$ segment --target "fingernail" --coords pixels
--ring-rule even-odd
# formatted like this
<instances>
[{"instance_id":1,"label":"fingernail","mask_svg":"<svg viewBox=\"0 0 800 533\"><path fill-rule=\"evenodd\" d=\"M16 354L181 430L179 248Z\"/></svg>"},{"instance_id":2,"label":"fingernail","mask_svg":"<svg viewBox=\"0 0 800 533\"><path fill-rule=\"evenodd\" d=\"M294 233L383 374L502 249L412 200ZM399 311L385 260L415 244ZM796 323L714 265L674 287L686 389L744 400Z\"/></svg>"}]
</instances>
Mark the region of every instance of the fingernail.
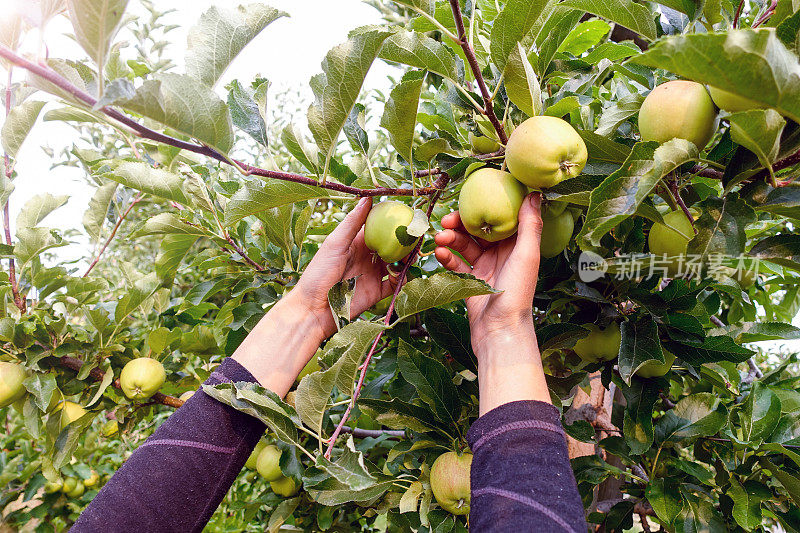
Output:
<instances>
[{"instance_id":1,"label":"fingernail","mask_svg":"<svg viewBox=\"0 0 800 533\"><path fill-rule=\"evenodd\" d=\"M369 198L365 196L360 199L357 205L357 207L361 207L365 205L369 199Z\"/></svg>"},{"instance_id":2,"label":"fingernail","mask_svg":"<svg viewBox=\"0 0 800 533\"><path fill-rule=\"evenodd\" d=\"M535 207L540 205L541 201L541 193L537 191L536 191L531 194L530 199L531 205L535 206Z\"/></svg>"}]
</instances>

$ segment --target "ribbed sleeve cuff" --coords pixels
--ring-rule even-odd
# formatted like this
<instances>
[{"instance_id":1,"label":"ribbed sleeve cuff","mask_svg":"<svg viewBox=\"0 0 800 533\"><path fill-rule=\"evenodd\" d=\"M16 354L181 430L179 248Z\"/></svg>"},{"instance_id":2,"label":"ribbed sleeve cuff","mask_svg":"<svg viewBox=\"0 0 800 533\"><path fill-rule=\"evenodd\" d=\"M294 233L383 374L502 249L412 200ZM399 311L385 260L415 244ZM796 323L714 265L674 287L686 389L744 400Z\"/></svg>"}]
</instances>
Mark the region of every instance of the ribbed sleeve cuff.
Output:
<instances>
[{"instance_id":1,"label":"ribbed sleeve cuff","mask_svg":"<svg viewBox=\"0 0 800 533\"><path fill-rule=\"evenodd\" d=\"M221 383L227 383L244 382L257 383L256 379L246 368L231 358L229 357L224 359L220 365L216 367L204 384L211 385L215 385Z\"/></svg>"},{"instance_id":2,"label":"ribbed sleeve cuff","mask_svg":"<svg viewBox=\"0 0 800 533\"><path fill-rule=\"evenodd\" d=\"M563 429L561 425L559 410L550 404L534 400L524 400L506 403L484 414L473 423L467 434L467 438L470 448L474 451L500 430L509 429L521 424L520 429L540 429L555 432L563 435Z\"/></svg>"}]
</instances>

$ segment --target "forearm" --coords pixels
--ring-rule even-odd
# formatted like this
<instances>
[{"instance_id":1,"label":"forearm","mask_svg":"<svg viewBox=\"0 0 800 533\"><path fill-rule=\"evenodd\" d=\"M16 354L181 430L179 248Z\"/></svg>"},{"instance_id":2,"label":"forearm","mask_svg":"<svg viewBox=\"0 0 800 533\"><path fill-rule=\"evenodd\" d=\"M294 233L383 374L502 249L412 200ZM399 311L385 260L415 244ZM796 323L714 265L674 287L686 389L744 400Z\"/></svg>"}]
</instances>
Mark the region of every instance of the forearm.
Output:
<instances>
[{"instance_id":1,"label":"forearm","mask_svg":"<svg viewBox=\"0 0 800 533\"><path fill-rule=\"evenodd\" d=\"M532 319L511 327L502 328L482 336L480 342L475 344L474 348L478 361L478 376L480 395L480 414L482 415L506 403L521 400L535 400L550 403L550 397L545 378Z\"/></svg>"}]
</instances>

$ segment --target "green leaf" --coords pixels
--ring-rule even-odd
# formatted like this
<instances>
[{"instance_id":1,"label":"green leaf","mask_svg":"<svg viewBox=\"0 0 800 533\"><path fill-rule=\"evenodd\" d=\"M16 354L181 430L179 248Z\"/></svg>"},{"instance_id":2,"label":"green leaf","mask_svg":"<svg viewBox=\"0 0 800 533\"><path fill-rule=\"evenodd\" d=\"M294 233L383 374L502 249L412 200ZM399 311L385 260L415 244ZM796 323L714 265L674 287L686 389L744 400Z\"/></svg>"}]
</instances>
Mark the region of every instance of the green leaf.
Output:
<instances>
[{"instance_id":1,"label":"green leaf","mask_svg":"<svg viewBox=\"0 0 800 533\"><path fill-rule=\"evenodd\" d=\"M656 478L651 480L647 487L646 494L647 499L659 519L667 524L671 524L681 511L682 507L682 500L677 481L669 478Z\"/></svg>"},{"instance_id":2,"label":"green leaf","mask_svg":"<svg viewBox=\"0 0 800 533\"><path fill-rule=\"evenodd\" d=\"M776 28L776 35L784 44L789 49L797 53L800 49L798 46L798 37L800 34L800 8L794 14L780 22Z\"/></svg>"},{"instance_id":3,"label":"green leaf","mask_svg":"<svg viewBox=\"0 0 800 533\"><path fill-rule=\"evenodd\" d=\"M630 454L639 455L648 451L652 445L654 440L653 411L654 406L664 385L660 380L634 378L629 387L622 387L622 391L626 399L627 404L625 410L623 421L623 435L630 449Z\"/></svg>"},{"instance_id":4,"label":"green leaf","mask_svg":"<svg viewBox=\"0 0 800 533\"><path fill-rule=\"evenodd\" d=\"M595 134L606 137L613 136L621 124L629 118L637 114L645 97L641 93L635 92L611 102L609 106L604 108L600 117ZM593 158L595 153L590 152Z\"/></svg>"},{"instance_id":5,"label":"green leaf","mask_svg":"<svg viewBox=\"0 0 800 533\"><path fill-rule=\"evenodd\" d=\"M469 324L467 318L462 315L443 309L434 307L426 311L424 322L432 339L459 363L477 375L477 359L472 349Z\"/></svg>"},{"instance_id":6,"label":"green leaf","mask_svg":"<svg viewBox=\"0 0 800 533\"><path fill-rule=\"evenodd\" d=\"M417 113L424 75L413 71L404 76L402 80L392 89L379 125L388 131L392 145L407 162L412 162L412 152Z\"/></svg>"},{"instance_id":7,"label":"green leaf","mask_svg":"<svg viewBox=\"0 0 800 533\"><path fill-rule=\"evenodd\" d=\"M242 87L238 80L233 80L229 86L229 90L227 102L230 110L233 124L245 132L260 144L266 147L269 145L267 135L266 124L260 110L259 106L252 95Z\"/></svg>"},{"instance_id":8,"label":"green leaf","mask_svg":"<svg viewBox=\"0 0 800 533\"><path fill-rule=\"evenodd\" d=\"M200 227L187 224L181 217L176 214L167 212L158 214L147 219L130 237L134 238L147 235L158 235L173 234L201 236L207 236L208 232Z\"/></svg>"},{"instance_id":9,"label":"green leaf","mask_svg":"<svg viewBox=\"0 0 800 533\"><path fill-rule=\"evenodd\" d=\"M796 122L800 121L800 84L796 81L800 73L800 64L797 57L782 44L772 29L741 29L728 32L671 36L660 40L646 52L632 59L633 62L667 70L685 78L715 86L764 104Z\"/></svg>"},{"instance_id":10,"label":"green leaf","mask_svg":"<svg viewBox=\"0 0 800 533\"><path fill-rule=\"evenodd\" d=\"M592 160L600 161L618 164L622 165L631 154L631 148L623 144L615 142L609 139L592 132L585 130L578 131L584 141L590 154ZM578 179L582 176L577 177L571 179Z\"/></svg>"},{"instance_id":11,"label":"green leaf","mask_svg":"<svg viewBox=\"0 0 800 533\"><path fill-rule=\"evenodd\" d=\"M329 305L334 317L336 318L337 328L342 324L346 324L351 318L351 304L356 285L356 278L349 278L336 283L328 292L327 298Z\"/></svg>"},{"instance_id":12,"label":"green leaf","mask_svg":"<svg viewBox=\"0 0 800 533\"><path fill-rule=\"evenodd\" d=\"M725 533L728 531L722 518L711 503L704 494L701 498L691 493L682 485L681 492L684 502L682 509L674 524L676 533Z\"/></svg>"},{"instance_id":13,"label":"green leaf","mask_svg":"<svg viewBox=\"0 0 800 533\"><path fill-rule=\"evenodd\" d=\"M773 109L760 110L756 109L733 114L729 116L731 140L755 153L762 165L770 168L779 155L781 135L787 122Z\"/></svg>"},{"instance_id":14,"label":"green leaf","mask_svg":"<svg viewBox=\"0 0 800 533\"><path fill-rule=\"evenodd\" d=\"M155 272L152 272L135 281L128 289L128 292L118 301L115 311L115 320L118 324L122 322L151 296L159 288L160 284Z\"/></svg>"},{"instance_id":15,"label":"green leaf","mask_svg":"<svg viewBox=\"0 0 800 533\"><path fill-rule=\"evenodd\" d=\"M316 186L281 180L266 178L262 181L247 181L230 199L225 208L225 225L229 228L243 218L283 205L312 199L325 198L329 196L326 190Z\"/></svg>"},{"instance_id":16,"label":"green leaf","mask_svg":"<svg viewBox=\"0 0 800 533\"><path fill-rule=\"evenodd\" d=\"M290 123L282 130L281 137L281 141L288 151L309 171L315 174L321 174L316 163L318 160L318 152L315 147L307 145L304 137L296 132L294 126Z\"/></svg>"},{"instance_id":17,"label":"green leaf","mask_svg":"<svg viewBox=\"0 0 800 533\"><path fill-rule=\"evenodd\" d=\"M280 502L271 513L267 526L267 531L270 533L278 533L281 529L283 525L292 515L302 501L302 498L298 496L293 498L287 499Z\"/></svg>"},{"instance_id":18,"label":"green leaf","mask_svg":"<svg viewBox=\"0 0 800 533\"><path fill-rule=\"evenodd\" d=\"M293 204L285 204L280 206L256 213L256 215L261 222L266 236L271 242L283 250L290 256L294 243L292 237L292 226ZM350 318L348 314L347 319Z\"/></svg>"},{"instance_id":19,"label":"green leaf","mask_svg":"<svg viewBox=\"0 0 800 533\"><path fill-rule=\"evenodd\" d=\"M424 355L409 344L401 339L398 348L398 369L404 379L410 383L422 400L432 408L438 419L449 426L456 428L461 409L460 399L450 373L444 365L432 358Z\"/></svg>"},{"instance_id":20,"label":"green leaf","mask_svg":"<svg viewBox=\"0 0 800 533\"><path fill-rule=\"evenodd\" d=\"M600 16L627 28L641 35L649 40L655 40L657 36L656 28L653 15L647 6L628 0L565 0L559 5L587 12Z\"/></svg>"},{"instance_id":21,"label":"green leaf","mask_svg":"<svg viewBox=\"0 0 800 533\"><path fill-rule=\"evenodd\" d=\"M525 38L537 22L549 3L549 0L508 0L492 25L490 48L492 60L497 68L501 71L505 70L506 63L510 55L519 42L525 42Z\"/></svg>"},{"instance_id":22,"label":"green leaf","mask_svg":"<svg viewBox=\"0 0 800 533\"><path fill-rule=\"evenodd\" d=\"M472 296L490 294L500 292L495 290L485 282L471 275L449 272L439 272L427 278L418 278L410 281L402 288L396 301L396 310L399 320L433 307L437 307Z\"/></svg>"},{"instance_id":23,"label":"green leaf","mask_svg":"<svg viewBox=\"0 0 800 533\"><path fill-rule=\"evenodd\" d=\"M379 57L384 60L403 64L433 72L451 80L455 80L459 78L455 57L448 47L436 40L417 32L399 30L385 41L379 53Z\"/></svg>"},{"instance_id":24,"label":"green leaf","mask_svg":"<svg viewBox=\"0 0 800 533\"><path fill-rule=\"evenodd\" d=\"M371 26L365 26L352 31L347 42L337 46L329 51L322 63L322 73L311 78L311 87L315 96L315 100L308 109L308 119L309 127L319 147L326 154L326 161L332 154L339 135L360 92L364 79L382 44L392 34L387 29Z\"/></svg>"},{"instance_id":25,"label":"green leaf","mask_svg":"<svg viewBox=\"0 0 800 533\"><path fill-rule=\"evenodd\" d=\"M795 219L800 221L800 187L796 186L785 186L770 190L764 199L752 206L757 211L762 211L773 214Z\"/></svg>"},{"instance_id":26,"label":"green leaf","mask_svg":"<svg viewBox=\"0 0 800 533\"><path fill-rule=\"evenodd\" d=\"M22 272L30 261L46 250L52 248L66 245L67 243L62 241L61 238L48 228L37 227L33 228L18 227L16 231L17 242L14 246L14 255L17 259L20 266L18 271Z\"/></svg>"},{"instance_id":27,"label":"green leaf","mask_svg":"<svg viewBox=\"0 0 800 533\"><path fill-rule=\"evenodd\" d=\"M102 69L105 65L112 41L118 30L129 0L67 0L68 11L77 41L98 66Z\"/></svg>"},{"instance_id":28,"label":"green leaf","mask_svg":"<svg viewBox=\"0 0 800 533\"><path fill-rule=\"evenodd\" d=\"M784 471L777 466L765 457L762 457L758 460L762 467L768 469L779 482L784 487L795 504L796 505L800 506L800 479Z\"/></svg>"},{"instance_id":29,"label":"green leaf","mask_svg":"<svg viewBox=\"0 0 800 533\"><path fill-rule=\"evenodd\" d=\"M716 434L727 422L724 406L720 404L719 398L710 393L697 393L683 398L677 403L675 408L667 412L657 423L655 429L655 437L658 442L668 442L685 440L703 436L710 436Z\"/></svg>"},{"instance_id":30,"label":"green leaf","mask_svg":"<svg viewBox=\"0 0 800 533\"><path fill-rule=\"evenodd\" d=\"M663 364L665 360L658 337L658 327L651 315L645 315L635 321L624 321L621 325L621 344L618 363L620 375L626 384L630 385L632 377L639 368L651 360Z\"/></svg>"},{"instance_id":31,"label":"green leaf","mask_svg":"<svg viewBox=\"0 0 800 533\"><path fill-rule=\"evenodd\" d=\"M322 455L317 456L315 465L319 468L325 471L342 484L354 491L360 491L374 486L380 481L376 477L369 473L365 464L362 451L356 451L352 435L348 437L344 447L335 462L330 461Z\"/></svg>"},{"instance_id":32,"label":"green leaf","mask_svg":"<svg viewBox=\"0 0 800 533\"><path fill-rule=\"evenodd\" d=\"M649 195L664 176L682 164L697 158L698 154L697 148L690 142L680 139L674 139L660 146L653 142L637 143L630 155L621 168L607 177L591 194L585 222L576 239L582 249L590 249L599 247L601 237L621 222L635 213L639 206Z\"/></svg>"},{"instance_id":33,"label":"green leaf","mask_svg":"<svg viewBox=\"0 0 800 533\"><path fill-rule=\"evenodd\" d=\"M230 150L234 141L230 112L227 105L216 95L212 89L189 76L170 73L161 73L146 81L137 90L134 97L117 102L124 108L156 121L196 139L224 153Z\"/></svg>"},{"instance_id":34,"label":"green leaf","mask_svg":"<svg viewBox=\"0 0 800 533\"><path fill-rule=\"evenodd\" d=\"M189 30L187 38L187 50L185 60L187 74L210 87L214 86L229 65L247 44L255 38L267 25L289 14L263 4L238 5L235 10L213 6L201 15L199 22Z\"/></svg>"},{"instance_id":35,"label":"green leaf","mask_svg":"<svg viewBox=\"0 0 800 533\"><path fill-rule=\"evenodd\" d=\"M33 197L26 202L17 216L16 223L16 228L33 228L37 226L53 211L64 205L69 199L69 195L54 196L48 193L43 193Z\"/></svg>"},{"instance_id":36,"label":"green leaf","mask_svg":"<svg viewBox=\"0 0 800 533\"><path fill-rule=\"evenodd\" d=\"M395 398L388 400L361 398L359 402L359 407L379 423L385 426L396 429L406 429L418 432L436 431L449 438L456 438L452 433L452 427L445 426L435 418L434 414L427 409Z\"/></svg>"},{"instance_id":37,"label":"green leaf","mask_svg":"<svg viewBox=\"0 0 800 533\"><path fill-rule=\"evenodd\" d=\"M55 392L58 388L54 373L48 373L44 374L38 373L34 373L25 379L24 383L25 388L33 397L36 404L42 412L47 412L48 409Z\"/></svg>"},{"instance_id":38,"label":"green leaf","mask_svg":"<svg viewBox=\"0 0 800 533\"><path fill-rule=\"evenodd\" d=\"M505 67L505 73L504 84L508 98L525 114L531 117L542 114L543 108L540 84L533 67L526 54L522 44L518 42L511 52Z\"/></svg>"},{"instance_id":39,"label":"green leaf","mask_svg":"<svg viewBox=\"0 0 800 533\"><path fill-rule=\"evenodd\" d=\"M46 102L31 100L27 100L20 104L11 108L0 131L0 135L5 153L11 157L16 157L25 139L35 123L42 108Z\"/></svg>"},{"instance_id":40,"label":"green leaf","mask_svg":"<svg viewBox=\"0 0 800 533\"><path fill-rule=\"evenodd\" d=\"M131 188L185 205L191 204L183 191L182 184L183 180L180 175L160 168L154 168L143 162L132 162L122 161L100 176Z\"/></svg>"},{"instance_id":41,"label":"green leaf","mask_svg":"<svg viewBox=\"0 0 800 533\"><path fill-rule=\"evenodd\" d=\"M771 435L778 423L781 415L781 403L778 397L766 386L759 382L755 382L746 401L738 412L742 433L742 440L749 442L763 439Z\"/></svg>"},{"instance_id":42,"label":"green leaf","mask_svg":"<svg viewBox=\"0 0 800 533\"><path fill-rule=\"evenodd\" d=\"M83 92L87 92L91 94L96 93L96 73L87 65L75 61L59 59L48 59L46 65ZM78 99L71 93L30 72L28 82L31 86L60 97L69 102L77 105L80 107L85 107L86 103Z\"/></svg>"},{"instance_id":43,"label":"green leaf","mask_svg":"<svg viewBox=\"0 0 800 533\"><path fill-rule=\"evenodd\" d=\"M763 519L761 509L761 503L762 501L771 499L772 495L769 489L765 486L753 480L746 481L744 485L740 484L732 475L730 481L731 485L727 492L733 501L733 506L732 515L738 524L748 532L761 525Z\"/></svg>"},{"instance_id":44,"label":"green leaf","mask_svg":"<svg viewBox=\"0 0 800 533\"><path fill-rule=\"evenodd\" d=\"M378 483L371 486L365 489L357 491L350 489L347 485L340 482L333 477L329 477L322 481L311 485L309 477L304 477L304 485L308 493L314 500L323 505L328 506L337 506L352 502L370 502L376 500L388 490L392 488L395 482L393 478L389 479L383 479Z\"/></svg>"},{"instance_id":45,"label":"green leaf","mask_svg":"<svg viewBox=\"0 0 800 533\"><path fill-rule=\"evenodd\" d=\"M93 242L99 241L101 236L102 227L105 222L110 207L114 199L118 183L112 181L98 187L95 192L83 217L83 226Z\"/></svg>"},{"instance_id":46,"label":"green leaf","mask_svg":"<svg viewBox=\"0 0 800 533\"><path fill-rule=\"evenodd\" d=\"M365 115L366 107L362 104L354 104L354 106L343 128L346 137L350 143L352 149L367 156L369 149L369 141L367 133L364 129L366 120ZM416 107L414 111L416 113Z\"/></svg>"},{"instance_id":47,"label":"green leaf","mask_svg":"<svg viewBox=\"0 0 800 533\"><path fill-rule=\"evenodd\" d=\"M178 267L198 238L196 235L169 234L164 236L160 244L158 254L155 261L155 272L161 280L171 279L177 271Z\"/></svg>"},{"instance_id":48,"label":"green leaf","mask_svg":"<svg viewBox=\"0 0 800 533\"><path fill-rule=\"evenodd\" d=\"M568 36L562 41L557 50L557 52L569 54L573 56L578 57L594 46L598 45L601 41L611 30L611 26L606 22L600 19L592 19L582 23L572 30Z\"/></svg>"},{"instance_id":49,"label":"green leaf","mask_svg":"<svg viewBox=\"0 0 800 533\"><path fill-rule=\"evenodd\" d=\"M735 343L731 337L724 335L720 336L710 336L706 337L700 342L693 344L688 343L684 344L675 342L669 342L667 347L674 355L690 364L697 366L706 363L721 361L744 362L755 353Z\"/></svg>"},{"instance_id":50,"label":"green leaf","mask_svg":"<svg viewBox=\"0 0 800 533\"><path fill-rule=\"evenodd\" d=\"M5 205L15 188L13 182L5 175L5 171L0 174L0 205Z\"/></svg>"},{"instance_id":51,"label":"green leaf","mask_svg":"<svg viewBox=\"0 0 800 533\"><path fill-rule=\"evenodd\" d=\"M765 259L789 268L800 271L800 235L790 234L782 234L768 237L760 241L751 248L749 255L761 259Z\"/></svg>"},{"instance_id":52,"label":"green leaf","mask_svg":"<svg viewBox=\"0 0 800 533\"><path fill-rule=\"evenodd\" d=\"M43 116L43 122L54 121L77 122L98 123L102 123L104 122L102 118L90 112L70 106L64 106L64 107L48 110Z\"/></svg>"},{"instance_id":53,"label":"green leaf","mask_svg":"<svg viewBox=\"0 0 800 533\"><path fill-rule=\"evenodd\" d=\"M711 197L702 202L699 206L702 214L695 222L696 235L689 243L687 253L697 255L703 261L718 256L738 257L744 250L746 240L745 227L756 220L755 212L742 200L738 199L736 195L728 194L722 199Z\"/></svg>"}]
</instances>

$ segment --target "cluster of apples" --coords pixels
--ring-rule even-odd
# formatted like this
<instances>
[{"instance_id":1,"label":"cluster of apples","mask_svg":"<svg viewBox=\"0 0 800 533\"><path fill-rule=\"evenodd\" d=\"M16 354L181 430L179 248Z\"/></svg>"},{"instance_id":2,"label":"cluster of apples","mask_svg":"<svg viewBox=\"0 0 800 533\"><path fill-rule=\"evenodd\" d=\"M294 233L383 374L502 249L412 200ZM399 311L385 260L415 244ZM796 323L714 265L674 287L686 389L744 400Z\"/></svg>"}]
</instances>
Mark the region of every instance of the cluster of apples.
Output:
<instances>
[{"instance_id":1,"label":"cluster of apples","mask_svg":"<svg viewBox=\"0 0 800 533\"><path fill-rule=\"evenodd\" d=\"M621 331L618 323L612 322L607 327L603 328L593 324L584 325L591 333L579 340L573 347L574 352L584 361L588 363L594 363L604 361L611 361L617 357L621 348ZM676 356L662 347L664 363L652 360L645 363L636 370L636 375L645 378L653 378L666 375L670 371Z\"/></svg>"},{"instance_id":2,"label":"cluster of apples","mask_svg":"<svg viewBox=\"0 0 800 533\"><path fill-rule=\"evenodd\" d=\"M284 475L280 467L280 460L283 452L276 446L272 444L268 444L266 440L262 438L257 444L253 451L245 463L245 467L251 470L256 470L265 480L269 482L271 488L275 494L287 498L294 496L298 492L300 487L296 484L293 478Z\"/></svg>"}]
</instances>

